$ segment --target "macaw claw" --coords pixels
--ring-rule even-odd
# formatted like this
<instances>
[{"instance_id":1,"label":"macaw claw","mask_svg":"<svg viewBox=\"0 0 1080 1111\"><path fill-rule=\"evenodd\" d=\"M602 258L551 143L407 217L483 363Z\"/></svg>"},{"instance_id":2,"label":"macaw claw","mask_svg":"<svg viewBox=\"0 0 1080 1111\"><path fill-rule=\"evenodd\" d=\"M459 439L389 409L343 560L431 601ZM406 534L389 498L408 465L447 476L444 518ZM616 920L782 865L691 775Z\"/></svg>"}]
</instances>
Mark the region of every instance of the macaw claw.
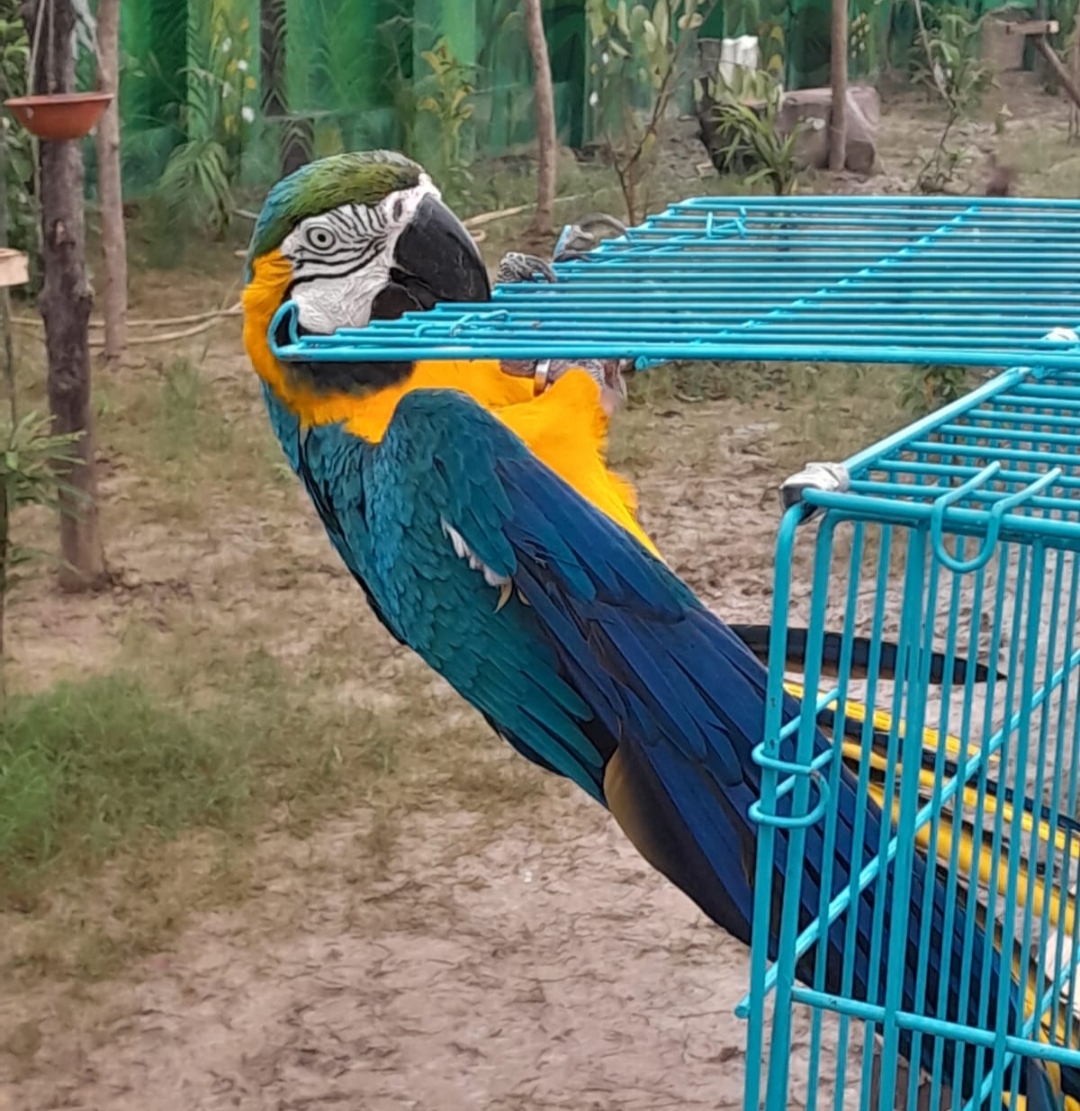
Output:
<instances>
[{"instance_id":1,"label":"macaw claw","mask_svg":"<svg viewBox=\"0 0 1080 1111\"><path fill-rule=\"evenodd\" d=\"M498 284L532 282L539 277L549 282L557 282L557 276L550 263L536 256L517 252L509 252L502 258L497 271L496 280Z\"/></svg>"},{"instance_id":2,"label":"macaw claw","mask_svg":"<svg viewBox=\"0 0 1080 1111\"><path fill-rule=\"evenodd\" d=\"M503 607L507 604L513 592L513 585L511 581L507 581L500 586L499 599L495 609L495 613L500 612Z\"/></svg>"},{"instance_id":3,"label":"macaw claw","mask_svg":"<svg viewBox=\"0 0 1080 1111\"><path fill-rule=\"evenodd\" d=\"M533 378L535 394L541 395L569 370L582 369L600 385L602 406L609 417L627 397L627 388L623 373L632 366L632 360L612 359L566 359L526 360L502 360L500 365L503 372L514 376Z\"/></svg>"}]
</instances>

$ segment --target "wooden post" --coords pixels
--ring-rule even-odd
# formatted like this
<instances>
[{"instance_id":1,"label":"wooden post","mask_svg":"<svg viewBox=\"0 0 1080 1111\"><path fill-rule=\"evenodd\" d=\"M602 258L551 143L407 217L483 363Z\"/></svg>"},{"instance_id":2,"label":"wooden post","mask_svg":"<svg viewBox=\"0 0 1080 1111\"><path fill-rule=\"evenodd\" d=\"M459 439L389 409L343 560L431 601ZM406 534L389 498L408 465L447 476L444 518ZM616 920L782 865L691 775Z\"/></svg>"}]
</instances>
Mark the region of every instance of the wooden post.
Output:
<instances>
[{"instance_id":1,"label":"wooden post","mask_svg":"<svg viewBox=\"0 0 1080 1111\"><path fill-rule=\"evenodd\" d=\"M551 232L556 187L557 143L553 84L542 11L541 0L525 0L525 26L534 69L535 114L538 145L537 204L531 230L538 235Z\"/></svg>"},{"instance_id":2,"label":"wooden post","mask_svg":"<svg viewBox=\"0 0 1080 1111\"><path fill-rule=\"evenodd\" d=\"M1073 79L1080 85L1080 34L1074 34L1070 58L1070 68ZM1069 134L1070 141L1080 137L1080 105L1074 101L1070 107Z\"/></svg>"},{"instance_id":3,"label":"wooden post","mask_svg":"<svg viewBox=\"0 0 1080 1111\"><path fill-rule=\"evenodd\" d=\"M1032 37L1034 47L1045 59L1057 77L1063 88L1075 104L1080 106L1080 86L1059 57L1056 51L1045 34L1039 34Z\"/></svg>"},{"instance_id":4,"label":"wooden post","mask_svg":"<svg viewBox=\"0 0 1080 1111\"><path fill-rule=\"evenodd\" d=\"M829 134L829 169L833 172L840 172L846 167L847 135L848 43L849 37L848 14L848 0L832 0L831 17L831 104Z\"/></svg>"},{"instance_id":5,"label":"wooden post","mask_svg":"<svg viewBox=\"0 0 1080 1111\"><path fill-rule=\"evenodd\" d=\"M104 267L103 315L104 319L104 351L106 364L115 367L123 360L126 349L126 320L128 303L126 237L122 194L119 101L119 50L120 0L99 0L97 16L98 64L99 86L103 92L112 92L114 96L98 125L95 138L97 155L98 188L102 225L102 248Z\"/></svg>"},{"instance_id":6,"label":"wooden post","mask_svg":"<svg viewBox=\"0 0 1080 1111\"><path fill-rule=\"evenodd\" d=\"M40 199L43 236L44 287L37 303L44 321L48 366L47 389L55 434L81 433L76 450L80 462L65 478L75 494L64 494L61 504L60 545L62 560L60 583L63 590L80 591L100 587L107 578L99 525L90 390L89 321L92 303L85 267L84 170L80 141L40 142ZM31 0L24 9L32 40L37 37L40 47L30 79L33 90L52 93L75 91L75 64L72 40L75 18L71 0ZM37 20L44 21L38 34Z\"/></svg>"}]
</instances>

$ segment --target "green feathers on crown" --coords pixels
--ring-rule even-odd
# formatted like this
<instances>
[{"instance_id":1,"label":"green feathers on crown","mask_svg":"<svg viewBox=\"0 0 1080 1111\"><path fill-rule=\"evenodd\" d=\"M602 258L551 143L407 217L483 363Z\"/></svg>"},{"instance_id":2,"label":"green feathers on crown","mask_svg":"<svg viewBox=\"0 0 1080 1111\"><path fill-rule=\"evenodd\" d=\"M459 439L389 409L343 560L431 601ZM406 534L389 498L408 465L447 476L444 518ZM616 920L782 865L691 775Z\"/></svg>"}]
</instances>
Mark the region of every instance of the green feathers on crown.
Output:
<instances>
[{"instance_id":1,"label":"green feathers on crown","mask_svg":"<svg viewBox=\"0 0 1080 1111\"><path fill-rule=\"evenodd\" d=\"M377 150L345 153L324 158L308 164L276 183L270 191L255 226L247 257L247 273L250 281L252 261L278 247L294 227L302 220L349 203L375 205L391 192L416 186L424 168L398 152Z\"/></svg>"}]
</instances>

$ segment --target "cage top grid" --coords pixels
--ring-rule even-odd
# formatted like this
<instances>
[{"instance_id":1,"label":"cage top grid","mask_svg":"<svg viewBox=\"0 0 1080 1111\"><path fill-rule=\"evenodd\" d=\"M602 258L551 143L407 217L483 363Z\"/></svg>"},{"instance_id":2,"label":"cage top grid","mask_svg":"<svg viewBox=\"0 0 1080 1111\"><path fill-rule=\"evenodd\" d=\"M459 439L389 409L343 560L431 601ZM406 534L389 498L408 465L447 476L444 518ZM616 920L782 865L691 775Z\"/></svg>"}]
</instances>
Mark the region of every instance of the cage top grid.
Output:
<instances>
[{"instance_id":1,"label":"cage top grid","mask_svg":"<svg viewBox=\"0 0 1080 1111\"><path fill-rule=\"evenodd\" d=\"M832 510L854 518L909 525L929 522L935 555L956 572L973 570L982 563L980 556L958 561L942 544L943 530L984 537L983 552L990 552L998 538L1031 541L1035 536L1055 546L1080 548L1080 372L1043 370L1012 368L953 403L838 464L812 464L783 484L786 504L802 503L805 511Z\"/></svg>"},{"instance_id":2,"label":"cage top grid","mask_svg":"<svg viewBox=\"0 0 1080 1111\"><path fill-rule=\"evenodd\" d=\"M281 307L271 332L274 353L285 362L474 358L630 358L642 365L676 359L763 359L1010 367L1027 364L1080 370L1080 343L1071 330L1080 326L1080 200L1016 198L806 197L785 198L707 197L678 203L580 259L556 265L558 281L500 285L489 304L440 304L432 310L322 336L301 333L293 301Z\"/></svg>"}]
</instances>

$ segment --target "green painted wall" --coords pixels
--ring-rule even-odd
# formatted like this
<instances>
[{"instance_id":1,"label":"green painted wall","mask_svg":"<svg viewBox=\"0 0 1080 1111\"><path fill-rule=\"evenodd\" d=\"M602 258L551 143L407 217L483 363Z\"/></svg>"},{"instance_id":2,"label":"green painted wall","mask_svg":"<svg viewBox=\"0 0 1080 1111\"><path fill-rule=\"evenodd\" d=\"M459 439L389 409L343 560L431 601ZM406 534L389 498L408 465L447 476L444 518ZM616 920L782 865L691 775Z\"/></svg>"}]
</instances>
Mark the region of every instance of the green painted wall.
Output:
<instances>
[{"instance_id":1,"label":"green painted wall","mask_svg":"<svg viewBox=\"0 0 1080 1111\"><path fill-rule=\"evenodd\" d=\"M288 0L287 83L290 109L313 133L315 155L372 146L399 147L424 159L439 138L429 113L417 113L417 99L433 91L431 71L422 54L444 36L458 60L472 68L474 118L461 134L466 154L497 155L534 139L532 69L525 37L520 0ZM185 71L189 66L214 68L225 28L241 29L254 47L250 73L258 79L258 0L125 0L122 11L123 73L121 91L126 186L135 194L154 185L172 148L185 137L185 106L197 105L208 85ZM782 50L785 84L790 88L827 84L829 77L828 0L726 0L716 5L700 34L707 38L758 32L766 52ZM589 68L591 53L583 0L543 0L555 86L557 119L561 142L577 147L590 139ZM851 0L851 18L865 12L871 27L868 44L850 60L856 77L876 73L886 64L903 65L913 36L909 4L901 0ZM243 179L264 183L277 177L277 134L258 124L244 135ZM966 0L974 17L1004 4L1007 0ZM1059 17L1075 8L1075 0L1049 0Z\"/></svg>"}]
</instances>

